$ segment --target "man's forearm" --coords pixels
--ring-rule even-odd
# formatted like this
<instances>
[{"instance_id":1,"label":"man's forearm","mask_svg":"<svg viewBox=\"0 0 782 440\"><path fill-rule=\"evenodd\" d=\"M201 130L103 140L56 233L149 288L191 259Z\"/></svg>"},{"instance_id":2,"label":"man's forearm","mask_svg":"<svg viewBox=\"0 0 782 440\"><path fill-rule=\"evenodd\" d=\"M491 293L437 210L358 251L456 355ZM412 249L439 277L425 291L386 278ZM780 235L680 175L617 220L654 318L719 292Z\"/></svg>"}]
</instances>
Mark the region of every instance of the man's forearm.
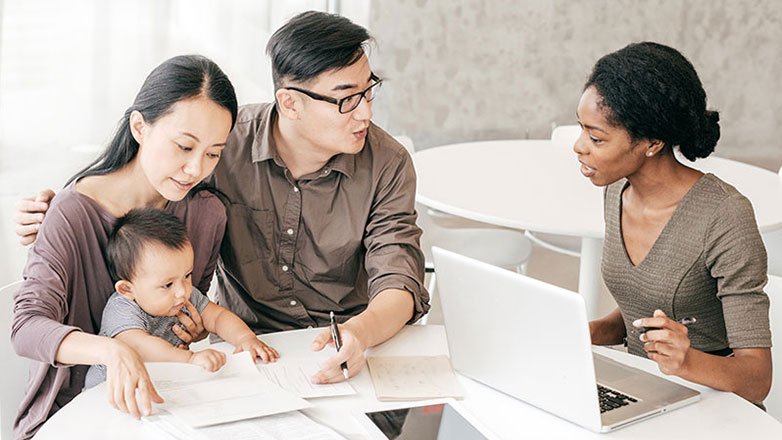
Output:
<instances>
[{"instance_id":1,"label":"man's forearm","mask_svg":"<svg viewBox=\"0 0 782 440\"><path fill-rule=\"evenodd\" d=\"M365 311L347 321L343 326L349 329L362 341L365 348L369 348L384 342L393 336L412 318L414 310L414 302L412 294L406 290L396 289L388 289L379 293L369 304Z\"/></svg>"}]
</instances>

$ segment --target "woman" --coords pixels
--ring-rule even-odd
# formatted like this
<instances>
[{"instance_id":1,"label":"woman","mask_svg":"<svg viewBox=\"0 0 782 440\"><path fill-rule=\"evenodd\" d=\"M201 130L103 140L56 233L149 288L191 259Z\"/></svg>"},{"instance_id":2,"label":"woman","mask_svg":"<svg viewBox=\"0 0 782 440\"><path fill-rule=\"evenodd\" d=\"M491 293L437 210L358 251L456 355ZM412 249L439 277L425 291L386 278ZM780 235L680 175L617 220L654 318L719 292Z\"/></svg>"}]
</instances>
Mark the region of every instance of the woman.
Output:
<instances>
[{"instance_id":1,"label":"woman","mask_svg":"<svg viewBox=\"0 0 782 440\"><path fill-rule=\"evenodd\" d=\"M116 408L139 417L136 390L144 415L150 412L150 401L162 401L153 388L143 364L135 352L119 340L97 336L104 305L114 289L102 251L115 220L135 207L157 207L174 213L186 224L195 253L192 283L204 292L208 289L225 226L225 209L217 197L207 191L192 190L215 168L237 115L237 102L231 82L215 63L201 56L179 56L166 61L152 71L143 84L133 104L126 112L110 144L96 161L74 177L52 202L24 269L24 283L15 296L12 341L17 352L34 360L25 396L14 424L15 437L30 438L46 419L77 395L84 386L84 376L89 365L106 364L108 399ZM189 324L191 333L202 332L197 313L192 313L193 324L185 315L180 318L183 324Z\"/></svg>"},{"instance_id":2,"label":"woman","mask_svg":"<svg viewBox=\"0 0 782 440\"><path fill-rule=\"evenodd\" d=\"M735 393L752 402L761 403L769 391L771 379L770 335L768 317L769 299L763 291L766 280L766 255L750 202L731 186L710 173L706 175L679 162L674 154L674 146L689 161L710 156L720 135L717 112L706 110L706 95L692 64L673 48L654 43L631 44L598 60L587 82L576 112L583 131L573 148L582 164L581 172L596 185L606 186L604 205L606 226L602 268L604 280L619 307L606 317L589 323L594 344L619 344L625 339L630 353L644 355L657 362L661 371L707 386ZM687 316L697 319L689 328L676 321Z\"/></svg>"}]
</instances>

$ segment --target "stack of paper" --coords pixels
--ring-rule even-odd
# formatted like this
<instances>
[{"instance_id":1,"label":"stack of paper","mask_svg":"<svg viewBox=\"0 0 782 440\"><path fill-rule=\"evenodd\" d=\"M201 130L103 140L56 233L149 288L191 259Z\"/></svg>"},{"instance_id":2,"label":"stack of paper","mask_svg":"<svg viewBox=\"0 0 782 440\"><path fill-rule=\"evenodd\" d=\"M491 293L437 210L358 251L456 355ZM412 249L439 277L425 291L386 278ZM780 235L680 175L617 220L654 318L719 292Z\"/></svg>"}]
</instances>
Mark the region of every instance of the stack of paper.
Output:
<instances>
[{"instance_id":1,"label":"stack of paper","mask_svg":"<svg viewBox=\"0 0 782 440\"><path fill-rule=\"evenodd\" d=\"M446 397L463 398L463 391L454 373L448 357L443 355L440 356L384 357L368 357L367 362L377 398L382 401L401 401L442 398Z\"/></svg>"},{"instance_id":2,"label":"stack of paper","mask_svg":"<svg viewBox=\"0 0 782 440\"><path fill-rule=\"evenodd\" d=\"M228 357L225 365L219 371L210 373L198 366L178 363L150 363L146 364L151 379L156 389L165 401L160 407L175 416L188 426L195 428L219 424L302 409L311 406L307 401L269 381L260 375L249 353L243 352Z\"/></svg>"},{"instance_id":3,"label":"stack of paper","mask_svg":"<svg viewBox=\"0 0 782 440\"><path fill-rule=\"evenodd\" d=\"M296 411L264 417L195 429L186 425L174 416L163 411L144 419L148 428L155 433L162 432L168 437L178 440L222 440L226 439L237 440L345 440L345 438L330 428L314 421L300 412ZM160 437L151 433L150 437Z\"/></svg>"}]
</instances>

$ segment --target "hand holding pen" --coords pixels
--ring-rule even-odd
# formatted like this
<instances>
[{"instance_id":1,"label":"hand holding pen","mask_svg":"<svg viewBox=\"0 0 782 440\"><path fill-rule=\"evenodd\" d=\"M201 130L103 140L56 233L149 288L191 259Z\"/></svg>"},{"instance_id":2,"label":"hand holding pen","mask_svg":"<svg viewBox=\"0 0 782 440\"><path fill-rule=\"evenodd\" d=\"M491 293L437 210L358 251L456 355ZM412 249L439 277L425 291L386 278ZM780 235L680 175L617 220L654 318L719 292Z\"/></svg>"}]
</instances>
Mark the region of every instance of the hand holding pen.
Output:
<instances>
[{"instance_id":1,"label":"hand holding pen","mask_svg":"<svg viewBox=\"0 0 782 440\"><path fill-rule=\"evenodd\" d=\"M633 326L639 329L640 340L644 342L644 348L648 357L658 363L660 370L666 374L678 374L685 367L688 353L690 349L690 341L687 326L695 322L695 318L685 317L675 321L667 317L660 309L654 311L653 317L639 319L633 322Z\"/></svg>"},{"instance_id":2,"label":"hand holding pen","mask_svg":"<svg viewBox=\"0 0 782 440\"><path fill-rule=\"evenodd\" d=\"M311 347L312 351L319 351L328 346L333 346L338 352L322 363L321 368L311 379L312 383L317 384L334 383L348 379L351 374L356 375L361 369L365 361L364 356L366 348L363 342L358 336L350 321L338 326L334 317L330 314L329 325L321 330L313 341Z\"/></svg>"},{"instance_id":3,"label":"hand holding pen","mask_svg":"<svg viewBox=\"0 0 782 440\"><path fill-rule=\"evenodd\" d=\"M335 346L337 353L341 350L342 346L342 342L338 326L335 320L335 316L333 310L330 314L330 327L332 336ZM347 362L342 362L340 365L344 378L347 380L349 377Z\"/></svg>"}]
</instances>

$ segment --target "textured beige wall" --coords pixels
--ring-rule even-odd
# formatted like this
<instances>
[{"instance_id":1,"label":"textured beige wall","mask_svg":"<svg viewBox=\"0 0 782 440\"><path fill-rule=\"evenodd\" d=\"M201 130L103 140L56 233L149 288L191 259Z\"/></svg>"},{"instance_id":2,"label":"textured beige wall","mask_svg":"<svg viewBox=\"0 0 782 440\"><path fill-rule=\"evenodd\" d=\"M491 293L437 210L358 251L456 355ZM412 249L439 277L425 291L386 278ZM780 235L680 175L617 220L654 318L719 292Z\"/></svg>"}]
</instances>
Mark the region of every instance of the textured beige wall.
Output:
<instances>
[{"instance_id":1,"label":"textured beige wall","mask_svg":"<svg viewBox=\"0 0 782 440\"><path fill-rule=\"evenodd\" d=\"M388 79L381 98L375 103L376 121L391 132L408 134L423 148L453 142L484 139L548 137L552 124L575 123L574 111L585 79L596 59L631 42L652 40L673 46L683 52L695 66L706 89L710 107L721 111L722 137L716 152L721 156L751 159L770 158L782 162L782 2L778 0L641 1L637 0L494 0L403 0L389 1L373 0L369 27L379 44L372 54L374 68Z\"/></svg>"}]
</instances>

